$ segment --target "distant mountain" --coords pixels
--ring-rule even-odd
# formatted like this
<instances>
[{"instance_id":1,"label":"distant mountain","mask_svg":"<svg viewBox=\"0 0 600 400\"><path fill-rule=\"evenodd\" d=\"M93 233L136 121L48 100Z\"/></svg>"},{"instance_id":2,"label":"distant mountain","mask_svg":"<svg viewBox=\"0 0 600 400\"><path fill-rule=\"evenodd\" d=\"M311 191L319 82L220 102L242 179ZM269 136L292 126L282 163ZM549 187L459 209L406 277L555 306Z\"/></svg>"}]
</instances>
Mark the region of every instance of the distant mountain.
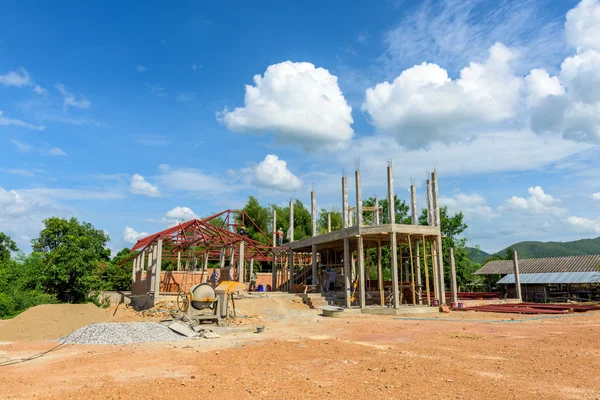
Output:
<instances>
[{"instance_id":1,"label":"distant mountain","mask_svg":"<svg viewBox=\"0 0 600 400\"><path fill-rule=\"evenodd\" d=\"M507 250L511 248L517 251L519 258L534 258L557 257L580 255L591 255L600 254L600 237L593 239L585 239L569 242L547 242L527 241L514 244L494 254L489 254L483 251L472 248L469 248L470 256L471 260L477 263L482 263L488 258L494 255L498 255L503 257L507 254Z\"/></svg>"},{"instance_id":2,"label":"distant mountain","mask_svg":"<svg viewBox=\"0 0 600 400\"><path fill-rule=\"evenodd\" d=\"M486 260L491 257L491 255L479 249L468 247L467 249L469 253L469 258L474 262L478 264L481 264Z\"/></svg>"}]
</instances>

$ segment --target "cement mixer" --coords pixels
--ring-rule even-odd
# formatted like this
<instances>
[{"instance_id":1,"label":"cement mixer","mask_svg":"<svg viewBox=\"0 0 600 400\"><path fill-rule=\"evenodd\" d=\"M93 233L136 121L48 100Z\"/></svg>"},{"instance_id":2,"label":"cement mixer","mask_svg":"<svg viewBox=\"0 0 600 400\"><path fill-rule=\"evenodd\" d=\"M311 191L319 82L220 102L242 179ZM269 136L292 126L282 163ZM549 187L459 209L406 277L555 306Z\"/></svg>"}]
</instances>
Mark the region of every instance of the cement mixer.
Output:
<instances>
[{"instance_id":1,"label":"cement mixer","mask_svg":"<svg viewBox=\"0 0 600 400\"><path fill-rule=\"evenodd\" d=\"M203 321L213 321L219 326L224 324L223 320L228 317L229 300L231 299L235 317L235 306L232 296L234 292L244 290L246 285L237 282L227 281L222 281L215 289L208 283L203 283L192 286L188 292L179 292L177 300L178 309L185 314L191 320L199 324Z\"/></svg>"}]
</instances>

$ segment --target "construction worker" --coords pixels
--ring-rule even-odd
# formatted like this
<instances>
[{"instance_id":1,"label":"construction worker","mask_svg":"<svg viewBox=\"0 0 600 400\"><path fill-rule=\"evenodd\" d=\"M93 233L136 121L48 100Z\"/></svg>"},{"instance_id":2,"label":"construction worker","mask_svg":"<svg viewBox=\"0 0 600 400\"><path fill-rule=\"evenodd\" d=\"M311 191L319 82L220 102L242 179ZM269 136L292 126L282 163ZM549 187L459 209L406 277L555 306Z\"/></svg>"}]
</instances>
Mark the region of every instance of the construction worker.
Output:
<instances>
[{"instance_id":1,"label":"construction worker","mask_svg":"<svg viewBox=\"0 0 600 400\"><path fill-rule=\"evenodd\" d=\"M239 235L240 234L242 236L246 236L246 233L245 226L242 225L240 229Z\"/></svg>"},{"instance_id":2,"label":"construction worker","mask_svg":"<svg viewBox=\"0 0 600 400\"><path fill-rule=\"evenodd\" d=\"M250 292L255 290L256 288L257 279L257 275L255 271L253 271L250 277L250 283L249 290Z\"/></svg>"},{"instance_id":3,"label":"construction worker","mask_svg":"<svg viewBox=\"0 0 600 400\"><path fill-rule=\"evenodd\" d=\"M218 283L219 279L219 274L216 269L213 269L213 271L210 278L211 283L213 287L216 287Z\"/></svg>"},{"instance_id":4,"label":"construction worker","mask_svg":"<svg viewBox=\"0 0 600 400\"><path fill-rule=\"evenodd\" d=\"M278 229L277 233L279 244L280 247L283 243L284 233L282 227L279 227L279 231Z\"/></svg>"}]
</instances>

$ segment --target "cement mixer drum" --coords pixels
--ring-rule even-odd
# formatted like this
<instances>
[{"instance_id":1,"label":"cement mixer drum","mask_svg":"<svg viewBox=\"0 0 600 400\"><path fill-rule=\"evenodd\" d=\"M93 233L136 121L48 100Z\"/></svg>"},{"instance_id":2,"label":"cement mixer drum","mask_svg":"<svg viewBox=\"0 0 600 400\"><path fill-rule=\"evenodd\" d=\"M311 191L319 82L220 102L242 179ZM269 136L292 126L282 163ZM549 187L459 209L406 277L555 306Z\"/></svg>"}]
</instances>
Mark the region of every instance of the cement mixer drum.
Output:
<instances>
[{"instance_id":1,"label":"cement mixer drum","mask_svg":"<svg viewBox=\"0 0 600 400\"><path fill-rule=\"evenodd\" d=\"M198 310L202 310L211 307L216 300L216 294L214 288L208 283L203 283L193 286L190 290L191 304L192 308Z\"/></svg>"}]
</instances>

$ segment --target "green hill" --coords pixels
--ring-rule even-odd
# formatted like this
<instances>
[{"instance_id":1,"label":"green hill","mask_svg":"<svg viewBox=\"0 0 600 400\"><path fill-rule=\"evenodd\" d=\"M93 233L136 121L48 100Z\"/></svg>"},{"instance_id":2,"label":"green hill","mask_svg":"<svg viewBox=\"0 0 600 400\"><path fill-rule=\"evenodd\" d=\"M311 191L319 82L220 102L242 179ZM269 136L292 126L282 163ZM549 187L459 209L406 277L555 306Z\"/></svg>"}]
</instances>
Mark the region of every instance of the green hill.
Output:
<instances>
[{"instance_id":1,"label":"green hill","mask_svg":"<svg viewBox=\"0 0 600 400\"><path fill-rule=\"evenodd\" d=\"M469 248L471 260L477 263L481 263L491 256L498 255L503 257L507 254L507 250L511 248L517 251L520 259L531 258L558 257L568 256L600 254L600 237L593 239L585 239L569 242L547 242L527 241L514 244L496 253L491 255L483 251L472 248Z\"/></svg>"},{"instance_id":2,"label":"green hill","mask_svg":"<svg viewBox=\"0 0 600 400\"><path fill-rule=\"evenodd\" d=\"M467 248L469 254L469 258L474 262L478 264L481 264L491 256L490 254L483 251L479 249L468 247L470 248Z\"/></svg>"}]
</instances>

